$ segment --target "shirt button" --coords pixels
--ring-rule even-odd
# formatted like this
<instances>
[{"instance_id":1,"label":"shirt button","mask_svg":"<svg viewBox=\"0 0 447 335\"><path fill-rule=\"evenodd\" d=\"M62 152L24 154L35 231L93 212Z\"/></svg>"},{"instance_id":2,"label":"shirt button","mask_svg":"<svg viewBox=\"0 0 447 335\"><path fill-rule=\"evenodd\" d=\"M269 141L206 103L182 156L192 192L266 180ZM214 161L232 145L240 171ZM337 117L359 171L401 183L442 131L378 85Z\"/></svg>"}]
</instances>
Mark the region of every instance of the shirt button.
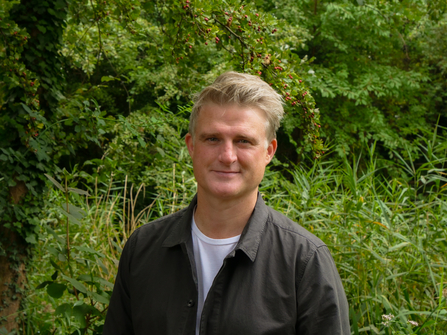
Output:
<instances>
[{"instance_id":1,"label":"shirt button","mask_svg":"<svg viewBox=\"0 0 447 335\"><path fill-rule=\"evenodd\" d=\"M195 304L193 300L192 299L188 301L187 306L189 307L193 307Z\"/></svg>"}]
</instances>

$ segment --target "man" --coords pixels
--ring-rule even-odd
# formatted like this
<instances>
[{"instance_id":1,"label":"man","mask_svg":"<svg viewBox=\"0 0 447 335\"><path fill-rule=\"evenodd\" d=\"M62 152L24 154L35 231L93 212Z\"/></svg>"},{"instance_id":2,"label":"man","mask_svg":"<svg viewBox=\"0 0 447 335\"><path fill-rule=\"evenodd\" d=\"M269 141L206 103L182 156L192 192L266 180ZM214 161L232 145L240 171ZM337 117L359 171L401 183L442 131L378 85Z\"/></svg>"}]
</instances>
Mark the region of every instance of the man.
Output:
<instances>
[{"instance_id":1,"label":"man","mask_svg":"<svg viewBox=\"0 0 447 335\"><path fill-rule=\"evenodd\" d=\"M185 139L192 161L198 187L196 196L188 208L145 225L135 231L124 248L104 328L104 335L157 334L255 335L270 334L312 334L325 335L350 334L347 302L340 278L328 249L323 242L289 219L265 205L258 191L266 166L271 160L277 148L276 132L283 114L282 99L270 86L257 77L228 71L219 77L197 97L191 115L189 131Z\"/></svg>"}]
</instances>

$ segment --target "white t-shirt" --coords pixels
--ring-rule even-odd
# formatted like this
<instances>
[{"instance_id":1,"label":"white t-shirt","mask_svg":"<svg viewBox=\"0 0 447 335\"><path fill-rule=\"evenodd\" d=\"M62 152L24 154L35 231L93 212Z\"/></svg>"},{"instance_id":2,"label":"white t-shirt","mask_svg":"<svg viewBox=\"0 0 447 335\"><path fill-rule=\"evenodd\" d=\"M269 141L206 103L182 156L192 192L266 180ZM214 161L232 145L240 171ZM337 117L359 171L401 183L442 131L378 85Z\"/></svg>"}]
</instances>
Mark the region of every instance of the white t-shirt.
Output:
<instances>
[{"instance_id":1,"label":"white t-shirt","mask_svg":"<svg viewBox=\"0 0 447 335\"><path fill-rule=\"evenodd\" d=\"M193 214L192 223L192 233L194 257L196 265L198 284L198 303L196 327L196 335L199 335L200 321L204 303L210 288L223 263L224 258L234 249L240 237L240 235L229 238L221 239L214 239L207 236L202 233L197 226L194 220L194 216Z\"/></svg>"}]
</instances>

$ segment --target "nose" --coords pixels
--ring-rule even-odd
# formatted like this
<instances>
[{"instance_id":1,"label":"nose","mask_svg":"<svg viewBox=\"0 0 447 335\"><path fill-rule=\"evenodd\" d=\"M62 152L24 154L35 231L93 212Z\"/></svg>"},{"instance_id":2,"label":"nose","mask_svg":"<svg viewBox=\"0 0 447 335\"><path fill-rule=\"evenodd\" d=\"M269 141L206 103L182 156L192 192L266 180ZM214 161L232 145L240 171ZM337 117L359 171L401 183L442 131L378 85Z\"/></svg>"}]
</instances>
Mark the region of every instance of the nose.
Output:
<instances>
[{"instance_id":1,"label":"nose","mask_svg":"<svg viewBox=\"0 0 447 335\"><path fill-rule=\"evenodd\" d=\"M220 154L219 155L219 161L226 165L230 165L236 161L237 159L236 147L234 146L232 142L226 142L228 143L223 143Z\"/></svg>"}]
</instances>

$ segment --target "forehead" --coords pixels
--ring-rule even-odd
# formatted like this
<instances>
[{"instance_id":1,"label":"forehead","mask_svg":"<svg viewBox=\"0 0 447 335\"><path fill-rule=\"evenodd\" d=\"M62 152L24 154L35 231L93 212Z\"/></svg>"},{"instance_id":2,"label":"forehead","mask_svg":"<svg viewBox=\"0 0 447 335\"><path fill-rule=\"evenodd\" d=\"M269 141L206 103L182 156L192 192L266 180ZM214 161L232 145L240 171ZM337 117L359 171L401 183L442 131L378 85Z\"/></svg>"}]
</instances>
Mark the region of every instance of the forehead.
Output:
<instances>
[{"instance_id":1,"label":"forehead","mask_svg":"<svg viewBox=\"0 0 447 335\"><path fill-rule=\"evenodd\" d=\"M264 135L268 125L268 121L265 112L256 106L243 106L236 104L226 104L222 105L210 102L203 105L200 110L197 117L197 125L200 128L208 128L212 125L218 126L243 127L254 128L258 131L260 131L257 126L262 125Z\"/></svg>"}]
</instances>

